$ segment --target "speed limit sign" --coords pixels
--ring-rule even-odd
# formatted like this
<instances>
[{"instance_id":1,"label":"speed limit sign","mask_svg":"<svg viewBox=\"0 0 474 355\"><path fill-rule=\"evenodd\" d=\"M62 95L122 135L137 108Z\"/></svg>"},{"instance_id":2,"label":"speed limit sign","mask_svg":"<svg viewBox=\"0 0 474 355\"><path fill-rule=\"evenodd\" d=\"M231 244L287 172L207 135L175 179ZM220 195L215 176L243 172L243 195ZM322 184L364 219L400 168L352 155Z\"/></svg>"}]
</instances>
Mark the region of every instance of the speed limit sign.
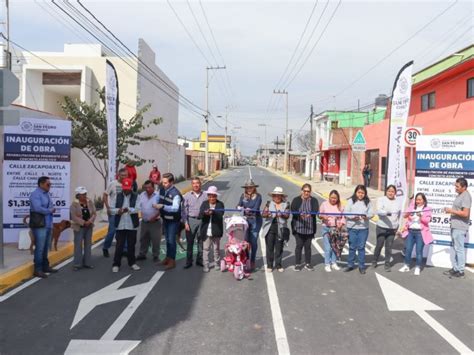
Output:
<instances>
[{"instance_id":1,"label":"speed limit sign","mask_svg":"<svg viewBox=\"0 0 474 355\"><path fill-rule=\"evenodd\" d=\"M415 147L417 137L422 134L422 128L420 127L408 127L405 129L404 138L407 147Z\"/></svg>"}]
</instances>

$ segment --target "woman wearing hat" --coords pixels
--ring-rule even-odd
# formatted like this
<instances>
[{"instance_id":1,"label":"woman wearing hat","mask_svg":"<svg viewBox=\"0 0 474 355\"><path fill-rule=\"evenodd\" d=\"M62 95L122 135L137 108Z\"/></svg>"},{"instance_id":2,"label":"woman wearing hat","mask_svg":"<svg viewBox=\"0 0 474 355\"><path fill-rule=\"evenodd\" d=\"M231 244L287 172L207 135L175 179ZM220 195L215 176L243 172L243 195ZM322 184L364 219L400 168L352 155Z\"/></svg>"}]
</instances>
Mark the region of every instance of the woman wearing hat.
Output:
<instances>
[{"instance_id":1,"label":"woman wearing hat","mask_svg":"<svg viewBox=\"0 0 474 355\"><path fill-rule=\"evenodd\" d=\"M256 189L258 187L251 178L241 187L245 189L239 200L237 207L239 209L243 209L249 226L246 240L251 244L251 254L250 258L251 264L251 270L255 269L255 262L258 245L258 237L262 224L262 217L260 211L262 200L261 196Z\"/></svg>"},{"instance_id":2,"label":"woman wearing hat","mask_svg":"<svg viewBox=\"0 0 474 355\"><path fill-rule=\"evenodd\" d=\"M211 247L213 247L215 268L216 270L220 270L220 240L223 235L224 229L223 218L225 205L218 198L219 194L216 186L209 186L206 192L204 192L209 200L202 202L200 209L199 218L201 220L200 235L201 239L203 242L203 272L209 272L209 255Z\"/></svg>"},{"instance_id":3,"label":"woman wearing hat","mask_svg":"<svg viewBox=\"0 0 474 355\"><path fill-rule=\"evenodd\" d=\"M272 201L268 201L262 213L263 220L263 234L265 237L267 265L267 272L272 272L275 268L280 272L284 271L282 264L282 257L285 238L283 230L288 228L287 221L289 217L289 205L286 201L286 195L281 187L275 187L273 191L268 195L272 197Z\"/></svg>"},{"instance_id":4,"label":"woman wearing hat","mask_svg":"<svg viewBox=\"0 0 474 355\"><path fill-rule=\"evenodd\" d=\"M72 202L70 209L70 216L72 221L71 226L74 232L74 254L73 269L76 271L82 268L92 269L91 260L92 233L94 224L93 224L96 217L96 210L92 201L87 198L87 191L85 187L80 186L75 189L76 196L76 201Z\"/></svg>"}]
</instances>

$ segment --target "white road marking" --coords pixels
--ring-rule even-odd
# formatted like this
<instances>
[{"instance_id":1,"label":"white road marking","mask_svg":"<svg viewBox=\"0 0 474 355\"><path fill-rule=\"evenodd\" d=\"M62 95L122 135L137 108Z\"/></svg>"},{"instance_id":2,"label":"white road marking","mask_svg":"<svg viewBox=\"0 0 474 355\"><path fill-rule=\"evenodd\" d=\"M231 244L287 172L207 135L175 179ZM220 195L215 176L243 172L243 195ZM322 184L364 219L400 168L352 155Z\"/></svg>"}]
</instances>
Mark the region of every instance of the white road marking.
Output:
<instances>
[{"instance_id":1,"label":"white road marking","mask_svg":"<svg viewBox=\"0 0 474 355\"><path fill-rule=\"evenodd\" d=\"M116 340L115 339L145 299L164 273L163 271L157 271L149 281L144 283L124 288L119 288L131 276L129 275L81 299L72 324L71 329L75 326L88 314L97 306L102 304L133 297L130 303L103 335L100 340L78 339L71 339L64 354L88 354L93 348L93 353L110 354L127 354L139 345L140 341Z\"/></svg>"},{"instance_id":2,"label":"white road marking","mask_svg":"<svg viewBox=\"0 0 474 355\"><path fill-rule=\"evenodd\" d=\"M454 348L461 354L473 354L473 351L464 344L448 330L425 311L433 311L442 310L444 309L410 291L394 282L376 273L375 273L381 289L386 301L388 309L391 311L413 311L419 316L434 330Z\"/></svg>"},{"instance_id":3,"label":"white road marking","mask_svg":"<svg viewBox=\"0 0 474 355\"><path fill-rule=\"evenodd\" d=\"M41 278L35 277L34 278L28 281L8 292L4 295L0 297L0 303L6 300L23 290L41 280ZM60 269L74 260L72 256L71 258L67 259L61 263L55 266L56 269ZM102 240L96 243L92 246L92 250L103 244L104 240L102 238Z\"/></svg>"},{"instance_id":4,"label":"white road marking","mask_svg":"<svg viewBox=\"0 0 474 355\"><path fill-rule=\"evenodd\" d=\"M121 354L125 355L130 353L133 349L139 345L140 341L115 340L111 341L105 340L77 340L74 339L70 341L67 350L66 348L65 354L69 355L104 354Z\"/></svg>"},{"instance_id":5,"label":"white road marking","mask_svg":"<svg viewBox=\"0 0 474 355\"><path fill-rule=\"evenodd\" d=\"M466 266L465 265L465 270L470 271L468 272L474 273L474 269L470 267Z\"/></svg>"},{"instance_id":6,"label":"white road marking","mask_svg":"<svg viewBox=\"0 0 474 355\"><path fill-rule=\"evenodd\" d=\"M249 178L252 179L252 175L251 171L250 166L248 166Z\"/></svg>"},{"instance_id":7,"label":"white road marking","mask_svg":"<svg viewBox=\"0 0 474 355\"><path fill-rule=\"evenodd\" d=\"M266 260L266 250L265 239L263 236L261 231L259 236L261 244L262 256L264 263L264 269L267 286L267 288L270 304L274 329L278 352L279 355L283 355L290 354L290 351L286 332L277 292L274 280L273 273L266 272L267 265Z\"/></svg>"}]
</instances>

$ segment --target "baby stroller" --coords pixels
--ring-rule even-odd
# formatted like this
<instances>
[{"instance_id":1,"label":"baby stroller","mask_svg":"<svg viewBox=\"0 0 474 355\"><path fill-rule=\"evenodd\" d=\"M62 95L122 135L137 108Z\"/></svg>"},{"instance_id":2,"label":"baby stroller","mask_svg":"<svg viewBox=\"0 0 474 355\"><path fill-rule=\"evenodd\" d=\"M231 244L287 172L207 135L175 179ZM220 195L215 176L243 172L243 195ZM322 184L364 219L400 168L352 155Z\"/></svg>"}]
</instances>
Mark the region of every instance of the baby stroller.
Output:
<instances>
[{"instance_id":1,"label":"baby stroller","mask_svg":"<svg viewBox=\"0 0 474 355\"><path fill-rule=\"evenodd\" d=\"M246 233L248 228L248 224L246 220L243 216L235 215L225 219L225 227L228 240L224 247L225 255L221 262L221 271L226 271L233 272L234 276L237 280L241 280L245 277L250 276L250 261L248 257L250 253L250 244L245 239Z\"/></svg>"}]
</instances>

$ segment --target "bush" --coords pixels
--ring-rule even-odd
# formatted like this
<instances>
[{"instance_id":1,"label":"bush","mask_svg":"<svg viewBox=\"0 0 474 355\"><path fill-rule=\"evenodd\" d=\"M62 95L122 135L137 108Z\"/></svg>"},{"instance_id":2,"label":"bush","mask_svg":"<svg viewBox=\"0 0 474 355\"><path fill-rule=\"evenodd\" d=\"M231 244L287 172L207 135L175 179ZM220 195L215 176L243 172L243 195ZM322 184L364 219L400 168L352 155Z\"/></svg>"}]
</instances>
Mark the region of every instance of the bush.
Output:
<instances>
[{"instance_id":1,"label":"bush","mask_svg":"<svg viewBox=\"0 0 474 355\"><path fill-rule=\"evenodd\" d=\"M183 175L179 175L176 179L175 177L175 183L178 183L186 180L184 176Z\"/></svg>"}]
</instances>

